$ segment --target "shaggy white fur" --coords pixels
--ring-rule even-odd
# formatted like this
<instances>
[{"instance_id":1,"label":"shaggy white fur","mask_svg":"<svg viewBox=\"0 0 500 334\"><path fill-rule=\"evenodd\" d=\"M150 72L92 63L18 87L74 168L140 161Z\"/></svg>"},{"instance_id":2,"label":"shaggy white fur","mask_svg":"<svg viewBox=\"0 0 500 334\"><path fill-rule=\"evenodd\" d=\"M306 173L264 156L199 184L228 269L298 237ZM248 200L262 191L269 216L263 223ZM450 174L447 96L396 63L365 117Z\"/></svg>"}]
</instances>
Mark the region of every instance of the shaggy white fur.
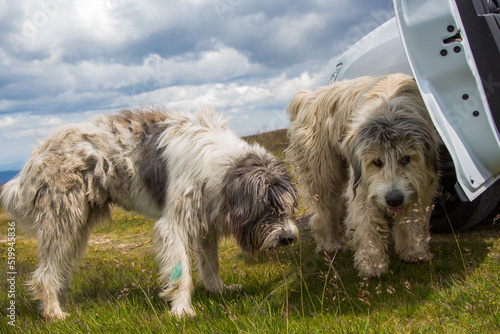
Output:
<instances>
[{"instance_id":1,"label":"shaggy white fur","mask_svg":"<svg viewBox=\"0 0 500 334\"><path fill-rule=\"evenodd\" d=\"M438 151L438 138L416 84L410 76L396 74L377 78L365 77L335 83L312 92L302 91L296 94L288 108L292 123L289 129L290 145L286 155L298 166L301 184L314 203L316 212L309 222L317 244L317 249L330 252L343 247L344 234L355 251L355 265L362 276L380 276L388 271L387 249L392 231L396 251L404 261L426 261L432 258L429 248L429 221L437 185Z\"/></svg>"},{"instance_id":2,"label":"shaggy white fur","mask_svg":"<svg viewBox=\"0 0 500 334\"><path fill-rule=\"evenodd\" d=\"M158 218L154 226L154 243L158 252L157 257L162 288L161 296L171 302L170 312L177 316L196 314L190 302L193 288L190 258L190 250L196 251L201 280L208 291L221 292L227 288L219 277L218 242L223 235L232 234L245 251L254 252L288 244L299 236L293 217L297 201L296 191L284 166L261 146L247 144L227 128L227 122L209 109L202 109L195 115L170 112L165 110L123 111L116 115L99 117L93 121L64 127L43 142L17 177L3 187L0 199L6 209L21 223L38 236L38 265L29 284L34 298L40 300L44 315L53 318L62 318L68 315L61 310L74 269L84 252L92 227L100 221L109 219L111 203Z\"/></svg>"}]
</instances>

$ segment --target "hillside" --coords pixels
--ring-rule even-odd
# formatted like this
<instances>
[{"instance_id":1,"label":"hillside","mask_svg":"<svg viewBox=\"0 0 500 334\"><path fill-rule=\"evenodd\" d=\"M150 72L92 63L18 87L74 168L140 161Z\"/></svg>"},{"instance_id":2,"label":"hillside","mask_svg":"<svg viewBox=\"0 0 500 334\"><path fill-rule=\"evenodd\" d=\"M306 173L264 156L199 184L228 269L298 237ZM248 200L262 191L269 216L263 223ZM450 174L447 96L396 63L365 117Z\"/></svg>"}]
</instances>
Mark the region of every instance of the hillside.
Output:
<instances>
[{"instance_id":1,"label":"hillside","mask_svg":"<svg viewBox=\"0 0 500 334\"><path fill-rule=\"evenodd\" d=\"M279 130L271 131L243 137L247 142L252 143L256 142L260 144L277 156L280 159L285 159L285 155L284 152L289 143L287 135L287 129L281 129Z\"/></svg>"}]
</instances>

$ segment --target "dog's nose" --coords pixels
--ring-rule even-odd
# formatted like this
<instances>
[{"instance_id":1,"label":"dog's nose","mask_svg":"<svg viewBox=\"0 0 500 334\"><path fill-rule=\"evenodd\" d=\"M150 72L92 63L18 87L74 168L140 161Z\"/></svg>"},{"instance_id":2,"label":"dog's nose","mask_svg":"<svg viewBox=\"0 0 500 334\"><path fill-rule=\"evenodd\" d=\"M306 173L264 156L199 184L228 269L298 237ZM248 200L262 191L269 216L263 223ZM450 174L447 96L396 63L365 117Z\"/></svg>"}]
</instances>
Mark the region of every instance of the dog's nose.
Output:
<instances>
[{"instance_id":1,"label":"dog's nose","mask_svg":"<svg viewBox=\"0 0 500 334\"><path fill-rule=\"evenodd\" d=\"M280 245L284 246L293 243L295 239L295 237L290 235L291 236L280 236L279 241Z\"/></svg>"},{"instance_id":2,"label":"dog's nose","mask_svg":"<svg viewBox=\"0 0 500 334\"><path fill-rule=\"evenodd\" d=\"M385 200L388 205L392 207L397 207L401 205L404 201L404 196L402 192L398 190L390 190L385 196Z\"/></svg>"}]
</instances>

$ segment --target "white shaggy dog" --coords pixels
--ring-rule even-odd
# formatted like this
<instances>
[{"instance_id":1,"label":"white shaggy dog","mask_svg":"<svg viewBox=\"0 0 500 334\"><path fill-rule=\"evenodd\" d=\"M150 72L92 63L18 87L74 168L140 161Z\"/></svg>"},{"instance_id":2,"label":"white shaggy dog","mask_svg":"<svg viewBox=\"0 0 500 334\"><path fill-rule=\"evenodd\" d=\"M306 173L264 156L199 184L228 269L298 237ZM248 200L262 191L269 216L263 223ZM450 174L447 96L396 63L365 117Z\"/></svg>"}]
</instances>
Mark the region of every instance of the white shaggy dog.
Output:
<instances>
[{"instance_id":1,"label":"white shaggy dog","mask_svg":"<svg viewBox=\"0 0 500 334\"><path fill-rule=\"evenodd\" d=\"M391 232L391 226L396 251L403 260L411 262L430 260L432 255L429 250L429 221L437 185L438 151L438 138L415 82L410 76L396 74L377 78L365 77L335 83L312 92L304 91L297 93L288 107L291 123L289 130L290 146L287 152L289 158L297 165L301 183L310 197L314 199L316 211L310 221L311 229L317 244L317 249L331 252L342 247L344 232L355 251L355 265L361 276L380 276L388 271L387 249Z\"/></svg>"},{"instance_id":2,"label":"white shaggy dog","mask_svg":"<svg viewBox=\"0 0 500 334\"><path fill-rule=\"evenodd\" d=\"M92 227L101 220L110 219L110 203L116 203L126 208L159 218L153 230L162 287L161 296L171 302L170 313L177 316L195 314L191 301L193 287L190 260L190 249L196 252L201 280L208 292L222 292L226 287L219 276L218 243L222 236L232 233L244 251L256 252L288 244L299 236L293 217L297 201L296 191L284 166L261 146L248 144L229 131L224 120L210 110L202 109L195 115L168 112L164 110L124 111L114 116L103 116L93 121L65 127L43 142L17 177L4 185L0 198L5 208L21 223L33 230L38 238L38 265L29 284L34 298L40 300L44 315L53 318L63 318L68 315L61 310L74 269L84 252Z\"/></svg>"}]
</instances>

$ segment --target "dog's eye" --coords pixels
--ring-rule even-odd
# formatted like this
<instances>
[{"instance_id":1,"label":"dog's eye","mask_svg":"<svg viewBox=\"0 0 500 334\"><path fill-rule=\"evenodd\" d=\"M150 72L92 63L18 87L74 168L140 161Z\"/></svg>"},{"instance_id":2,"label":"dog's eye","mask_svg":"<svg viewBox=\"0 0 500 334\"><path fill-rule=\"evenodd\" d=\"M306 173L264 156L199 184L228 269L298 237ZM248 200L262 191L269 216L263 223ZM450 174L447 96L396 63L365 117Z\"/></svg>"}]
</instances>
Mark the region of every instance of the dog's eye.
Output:
<instances>
[{"instance_id":1,"label":"dog's eye","mask_svg":"<svg viewBox=\"0 0 500 334\"><path fill-rule=\"evenodd\" d=\"M373 160L373 163L376 167L381 168L383 167L383 163L380 159L377 159Z\"/></svg>"},{"instance_id":2,"label":"dog's eye","mask_svg":"<svg viewBox=\"0 0 500 334\"><path fill-rule=\"evenodd\" d=\"M403 166L407 165L410 161L410 157L408 156L403 157L400 161L401 165Z\"/></svg>"}]
</instances>

